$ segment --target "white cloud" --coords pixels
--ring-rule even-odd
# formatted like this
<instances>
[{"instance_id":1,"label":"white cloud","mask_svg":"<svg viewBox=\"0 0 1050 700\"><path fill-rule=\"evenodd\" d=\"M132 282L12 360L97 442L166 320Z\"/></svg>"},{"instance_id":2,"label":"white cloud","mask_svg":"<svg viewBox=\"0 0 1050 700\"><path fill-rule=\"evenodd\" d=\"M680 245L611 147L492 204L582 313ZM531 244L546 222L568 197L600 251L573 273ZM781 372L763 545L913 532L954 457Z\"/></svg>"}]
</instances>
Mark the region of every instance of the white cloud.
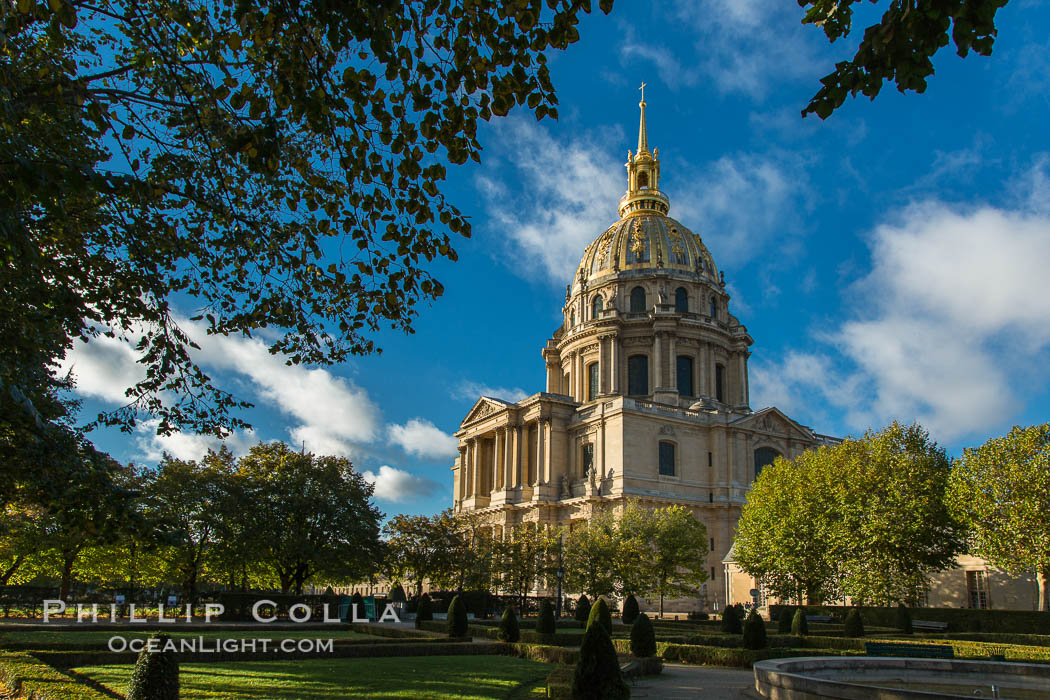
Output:
<instances>
[{"instance_id":1,"label":"white cloud","mask_svg":"<svg viewBox=\"0 0 1050 700\"><path fill-rule=\"evenodd\" d=\"M472 381L464 381L455 387L451 394L453 399L462 399L474 401L483 396L500 399L510 402L517 402L531 394L520 388L495 387Z\"/></svg>"},{"instance_id":2,"label":"white cloud","mask_svg":"<svg viewBox=\"0 0 1050 700\"><path fill-rule=\"evenodd\" d=\"M674 181L685 185L681 190L670 195L673 216L692 228L706 243L720 266L737 266L747 262L761 253L775 239L780 258L785 252L790 253L797 237L805 234L805 229L801 214L811 206L808 184L808 162L799 155L785 152L731 154L686 172Z\"/></svg>"},{"instance_id":3,"label":"white cloud","mask_svg":"<svg viewBox=\"0 0 1050 700\"><path fill-rule=\"evenodd\" d=\"M620 47L620 53L621 63L625 65L630 64L639 59L651 62L657 69L660 79L672 89L695 85L699 78L699 73L695 68L683 66L681 62L665 45L638 40L633 26L622 22L621 27L624 32L625 38Z\"/></svg>"},{"instance_id":4,"label":"white cloud","mask_svg":"<svg viewBox=\"0 0 1050 700\"><path fill-rule=\"evenodd\" d=\"M828 66L818 59L819 48L827 41L819 30L801 25L802 13L795 3L786 3L779 0L678 0L674 5L675 20L687 26L695 36L695 59L697 67L723 93L743 93L759 102L773 86L788 80L813 82L815 93L818 86L815 78L827 72ZM662 70L661 76L670 86L675 80L673 73L667 78Z\"/></svg>"},{"instance_id":5,"label":"white cloud","mask_svg":"<svg viewBox=\"0 0 1050 700\"><path fill-rule=\"evenodd\" d=\"M207 336L202 325L180 318L179 324L200 347L193 357L210 371L220 369L248 379L253 396L296 421L288 430L288 439L297 446L305 441L307 451L353 457L356 445L373 442L382 434L381 412L366 391L347 378L338 376L325 369L288 365L282 356L272 355L263 341L232 336ZM78 393L103 399L112 403L127 403L123 391L143 377L141 366L136 364L137 352L124 340L99 337L86 344L78 343L66 357L64 367L73 369ZM201 455L213 443L202 437L179 434L154 440L141 438L139 444L145 455L157 455L165 449L172 453Z\"/></svg>"},{"instance_id":6,"label":"white cloud","mask_svg":"<svg viewBox=\"0 0 1050 700\"><path fill-rule=\"evenodd\" d=\"M401 447L406 453L428 458L454 457L457 453L458 447L458 440L454 437L443 432L428 420L417 418L410 420L403 425L393 424L389 426L389 435L391 442Z\"/></svg>"},{"instance_id":7,"label":"white cloud","mask_svg":"<svg viewBox=\"0 0 1050 700\"><path fill-rule=\"evenodd\" d=\"M982 436L1005 426L1022 409L1026 395L1046 385L1050 345L1050 214L1035 207L1040 198L1034 194L1019 208L1010 210L986 205L962 208L934 200L915 204L893 214L871 234L872 269L851 291L859 314L822 337L840 353L788 354L782 361L753 366L752 385L756 396L806 413L814 395L846 411L846 423L852 430L885 423L892 419L919 420L939 439L949 441L971 435ZM1035 170L1026 177L1036 191L1048 161L1037 158Z\"/></svg>"},{"instance_id":8,"label":"white cloud","mask_svg":"<svg viewBox=\"0 0 1050 700\"><path fill-rule=\"evenodd\" d=\"M99 398L112 403L125 404L131 401L124 392L146 377L144 368L136 362L138 356L131 346L121 339L99 336L86 343L77 341L61 363L60 374L73 371L76 391L82 395Z\"/></svg>"},{"instance_id":9,"label":"white cloud","mask_svg":"<svg viewBox=\"0 0 1050 700\"><path fill-rule=\"evenodd\" d=\"M415 501L430 497L438 489L443 487L431 480L416 476L406 471L394 468L387 465L381 465L377 473L372 471L364 471L362 474L365 480L375 485L374 495L377 500L398 503Z\"/></svg>"},{"instance_id":10,"label":"white cloud","mask_svg":"<svg viewBox=\"0 0 1050 700\"><path fill-rule=\"evenodd\" d=\"M497 158L491 158L475 182L485 199L493 235L507 242L510 256L509 264L523 274L542 273L555 283L564 284L570 281L584 249L617 217L616 205L626 186L625 170L615 157L619 151L625 156L629 140L619 131L587 135L567 142L557 142L541 124L517 117L501 120L493 143ZM509 167L517 171L515 178L523 183L511 192L501 181Z\"/></svg>"},{"instance_id":11,"label":"white cloud","mask_svg":"<svg viewBox=\"0 0 1050 700\"><path fill-rule=\"evenodd\" d=\"M136 442L139 452L139 457L152 462L158 462L165 452L177 459L189 461L198 461L210 450L217 451L223 444L239 457L247 453L249 449L260 441L253 430L237 431L223 440L213 436L183 433L179 432L167 435L158 435L156 431L159 420L151 419L140 423L136 428Z\"/></svg>"}]
</instances>

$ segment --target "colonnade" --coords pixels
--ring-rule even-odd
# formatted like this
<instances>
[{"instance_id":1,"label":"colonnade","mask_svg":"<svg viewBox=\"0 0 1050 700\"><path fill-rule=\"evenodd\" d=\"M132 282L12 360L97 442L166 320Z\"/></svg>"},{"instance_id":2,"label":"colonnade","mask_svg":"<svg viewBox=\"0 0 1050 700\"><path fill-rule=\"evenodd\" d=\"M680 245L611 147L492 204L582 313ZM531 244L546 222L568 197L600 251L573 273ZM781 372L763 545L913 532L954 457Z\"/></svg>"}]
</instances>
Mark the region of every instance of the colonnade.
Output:
<instances>
[{"instance_id":1,"label":"colonnade","mask_svg":"<svg viewBox=\"0 0 1050 700\"><path fill-rule=\"evenodd\" d=\"M547 416L519 425L498 426L491 432L470 437L459 447L460 461L459 499L463 500L506 490L547 484L550 480L550 442L551 420Z\"/></svg>"}]
</instances>

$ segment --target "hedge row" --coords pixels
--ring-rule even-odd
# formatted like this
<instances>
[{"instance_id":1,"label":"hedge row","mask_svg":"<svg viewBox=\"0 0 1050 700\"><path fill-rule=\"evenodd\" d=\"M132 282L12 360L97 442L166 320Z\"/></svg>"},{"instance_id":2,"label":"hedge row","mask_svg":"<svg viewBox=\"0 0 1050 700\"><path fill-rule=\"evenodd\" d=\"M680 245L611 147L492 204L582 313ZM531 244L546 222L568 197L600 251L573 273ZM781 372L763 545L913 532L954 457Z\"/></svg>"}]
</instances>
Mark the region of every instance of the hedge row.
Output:
<instances>
[{"instance_id":1,"label":"hedge row","mask_svg":"<svg viewBox=\"0 0 1050 700\"><path fill-rule=\"evenodd\" d=\"M520 641L532 644L567 646L579 646L582 641L582 635L574 633L557 633L550 635L541 634L526 627L520 630ZM498 628L484 625L470 624L468 628L468 634L474 637L481 637L498 640ZM447 633L447 625L445 621L439 620L435 621L425 621L419 624L419 629L431 632ZM629 634L629 628L624 626L621 634Z\"/></svg>"},{"instance_id":2,"label":"hedge row","mask_svg":"<svg viewBox=\"0 0 1050 700\"><path fill-rule=\"evenodd\" d=\"M945 608L909 608L912 619L948 623L950 632L988 632L1034 634L1050 634L1050 611L1040 611ZM861 611L866 624L891 628L896 628L897 607L862 607ZM841 606L805 606L806 615L833 615L842 620L848 608ZM776 620L783 606L774 604L770 608L770 616Z\"/></svg>"},{"instance_id":3,"label":"hedge row","mask_svg":"<svg viewBox=\"0 0 1050 700\"><path fill-rule=\"evenodd\" d=\"M33 698L37 700L108 700L110 696L81 683L66 675L28 654L19 652L8 653L0 652L0 684L15 697Z\"/></svg>"},{"instance_id":4,"label":"hedge row","mask_svg":"<svg viewBox=\"0 0 1050 700\"><path fill-rule=\"evenodd\" d=\"M503 643L494 646L498 653L534 661L566 665L575 665L579 657L579 650L565 648L565 647L518 642L513 644Z\"/></svg>"},{"instance_id":5,"label":"hedge row","mask_svg":"<svg viewBox=\"0 0 1050 700\"><path fill-rule=\"evenodd\" d=\"M352 623L348 626L351 631L378 637L383 637L399 639L429 640L435 637L422 631L393 627L360 623ZM444 621L438 621L440 625L444 625ZM440 631L445 632L448 631L443 627Z\"/></svg>"}]
</instances>

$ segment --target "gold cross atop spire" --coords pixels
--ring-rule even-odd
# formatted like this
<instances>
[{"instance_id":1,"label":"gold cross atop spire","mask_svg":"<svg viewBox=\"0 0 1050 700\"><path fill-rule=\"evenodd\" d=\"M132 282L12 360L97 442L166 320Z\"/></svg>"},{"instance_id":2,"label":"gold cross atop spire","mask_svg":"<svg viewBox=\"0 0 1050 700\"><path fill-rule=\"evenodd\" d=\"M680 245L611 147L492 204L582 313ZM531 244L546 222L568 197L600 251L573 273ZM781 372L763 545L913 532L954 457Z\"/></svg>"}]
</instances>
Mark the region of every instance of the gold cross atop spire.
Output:
<instances>
[{"instance_id":1,"label":"gold cross atop spire","mask_svg":"<svg viewBox=\"0 0 1050 700\"><path fill-rule=\"evenodd\" d=\"M646 83L642 82L640 88L642 97L639 104L641 112L640 117L640 122L638 142L638 154L649 153L648 148L645 111L646 103L644 99L644 90Z\"/></svg>"}]
</instances>

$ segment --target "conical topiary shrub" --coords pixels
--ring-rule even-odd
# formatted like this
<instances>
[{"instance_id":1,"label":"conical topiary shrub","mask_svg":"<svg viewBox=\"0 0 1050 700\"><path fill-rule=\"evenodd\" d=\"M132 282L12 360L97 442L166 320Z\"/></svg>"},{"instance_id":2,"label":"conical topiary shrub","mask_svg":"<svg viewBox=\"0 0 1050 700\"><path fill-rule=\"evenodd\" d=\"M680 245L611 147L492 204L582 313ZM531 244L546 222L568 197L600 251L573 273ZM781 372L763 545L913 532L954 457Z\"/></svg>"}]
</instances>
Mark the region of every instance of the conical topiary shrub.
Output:
<instances>
[{"instance_id":1,"label":"conical topiary shrub","mask_svg":"<svg viewBox=\"0 0 1050 700\"><path fill-rule=\"evenodd\" d=\"M543 599L540 604L539 614L537 620L536 627L536 631L541 634L554 634L556 630L556 624L554 616L553 608L549 600Z\"/></svg>"},{"instance_id":2,"label":"conical topiary shrub","mask_svg":"<svg viewBox=\"0 0 1050 700\"><path fill-rule=\"evenodd\" d=\"M397 583L390 591L389 596L391 602L396 603L404 603L406 600L405 592L401 584Z\"/></svg>"},{"instance_id":3,"label":"conical topiary shrub","mask_svg":"<svg viewBox=\"0 0 1050 700\"><path fill-rule=\"evenodd\" d=\"M448 608L447 615L447 629L449 637L464 637L467 633L468 624L466 607L458 593L452 600Z\"/></svg>"},{"instance_id":4,"label":"conical topiary shrub","mask_svg":"<svg viewBox=\"0 0 1050 700\"><path fill-rule=\"evenodd\" d=\"M588 628L597 622L602 625L610 636L612 631L611 614L607 604L603 598L598 597L591 609L588 617L587 624Z\"/></svg>"},{"instance_id":5,"label":"conical topiary shrub","mask_svg":"<svg viewBox=\"0 0 1050 700\"><path fill-rule=\"evenodd\" d=\"M792 620L791 631L792 635L797 636L808 636L808 625L804 608L800 607L797 608Z\"/></svg>"},{"instance_id":6,"label":"conical topiary shrub","mask_svg":"<svg viewBox=\"0 0 1050 700\"><path fill-rule=\"evenodd\" d=\"M736 606L729 606L722 612L721 629L722 632L728 634L740 634L742 630L741 622Z\"/></svg>"},{"instance_id":7,"label":"conical topiary shrub","mask_svg":"<svg viewBox=\"0 0 1050 700\"><path fill-rule=\"evenodd\" d=\"M634 622L631 629L630 642L630 647L632 655L639 657L649 657L656 656L657 650L654 630L651 621L645 613L639 613Z\"/></svg>"},{"instance_id":8,"label":"conical topiary shrub","mask_svg":"<svg viewBox=\"0 0 1050 700\"><path fill-rule=\"evenodd\" d=\"M574 617L577 621L586 622L589 616L591 608L591 604L586 595L581 594L576 604Z\"/></svg>"},{"instance_id":9,"label":"conical topiary shrub","mask_svg":"<svg viewBox=\"0 0 1050 700\"><path fill-rule=\"evenodd\" d=\"M621 674L615 649L608 633L602 624L590 624L584 633L579 655L579 659L574 672L572 687L572 700L627 700L630 696L630 691Z\"/></svg>"},{"instance_id":10,"label":"conical topiary shrub","mask_svg":"<svg viewBox=\"0 0 1050 700\"><path fill-rule=\"evenodd\" d=\"M416 611L415 626L418 628L422 622L433 620L433 604L428 594L423 594L418 600Z\"/></svg>"},{"instance_id":11,"label":"conical topiary shrub","mask_svg":"<svg viewBox=\"0 0 1050 700\"><path fill-rule=\"evenodd\" d=\"M902 634L910 634L913 632L911 615L909 609L901 602L898 606L896 615L897 627Z\"/></svg>"},{"instance_id":12,"label":"conical topiary shrub","mask_svg":"<svg viewBox=\"0 0 1050 700\"><path fill-rule=\"evenodd\" d=\"M766 627L765 622L756 610L752 609L743 626L743 647L754 650L766 648L768 644Z\"/></svg>"},{"instance_id":13,"label":"conical topiary shrub","mask_svg":"<svg viewBox=\"0 0 1050 700\"><path fill-rule=\"evenodd\" d=\"M855 607L850 609L845 618L844 625L844 634L848 637L863 637L865 633L862 616L859 609Z\"/></svg>"},{"instance_id":14,"label":"conical topiary shrub","mask_svg":"<svg viewBox=\"0 0 1050 700\"><path fill-rule=\"evenodd\" d=\"M502 641L512 643L519 641L520 637L520 633L518 621L512 606L508 605L505 609L501 618L498 631L498 638Z\"/></svg>"},{"instance_id":15,"label":"conical topiary shrub","mask_svg":"<svg viewBox=\"0 0 1050 700\"><path fill-rule=\"evenodd\" d=\"M795 610L793 607L787 606L781 609L778 619L778 634L790 634Z\"/></svg>"},{"instance_id":16,"label":"conical topiary shrub","mask_svg":"<svg viewBox=\"0 0 1050 700\"><path fill-rule=\"evenodd\" d=\"M170 640L168 635L153 635L146 647L139 653L126 696L127 700L179 700L179 668L173 651L165 651L164 647Z\"/></svg>"},{"instance_id":17,"label":"conical topiary shrub","mask_svg":"<svg viewBox=\"0 0 1050 700\"><path fill-rule=\"evenodd\" d=\"M621 615L622 622L627 625L632 625L639 615L639 608L637 600L633 595L628 595L625 599Z\"/></svg>"},{"instance_id":18,"label":"conical topiary shrub","mask_svg":"<svg viewBox=\"0 0 1050 700\"><path fill-rule=\"evenodd\" d=\"M355 591L351 598L351 610L352 614L350 617L351 620L356 619L360 619L365 617L365 610L363 598L359 592Z\"/></svg>"}]
</instances>

